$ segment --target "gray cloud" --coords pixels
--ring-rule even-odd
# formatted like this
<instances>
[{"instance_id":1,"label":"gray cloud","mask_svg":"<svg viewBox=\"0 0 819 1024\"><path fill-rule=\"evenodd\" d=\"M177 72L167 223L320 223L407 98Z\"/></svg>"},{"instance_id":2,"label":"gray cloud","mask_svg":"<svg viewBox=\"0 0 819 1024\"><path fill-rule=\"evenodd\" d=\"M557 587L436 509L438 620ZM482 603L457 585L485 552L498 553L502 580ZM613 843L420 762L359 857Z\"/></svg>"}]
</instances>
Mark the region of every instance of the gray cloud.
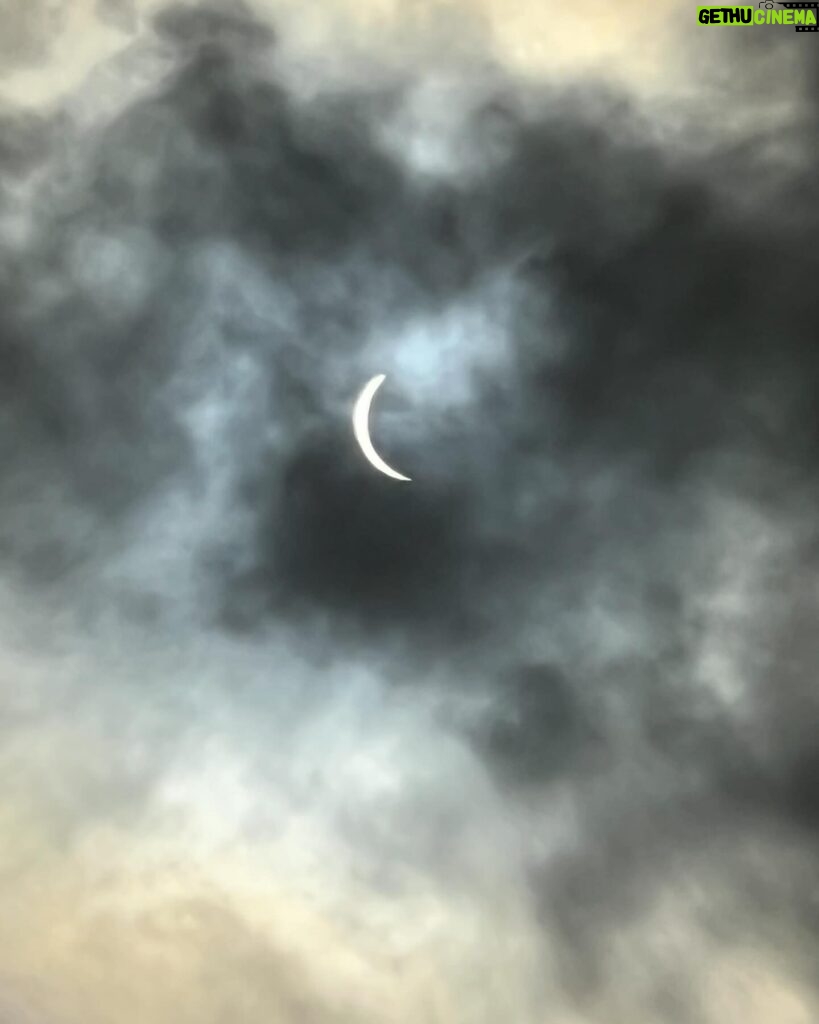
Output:
<instances>
[{"instance_id":1,"label":"gray cloud","mask_svg":"<svg viewBox=\"0 0 819 1024\"><path fill-rule=\"evenodd\" d=\"M698 144L696 123L679 138L665 137L637 102L603 86L541 87L493 69L498 95L466 96L431 165L396 127L420 120L405 73L377 87L300 99L275 73L276 34L241 10L174 7L162 12L138 43L168 71L104 118L8 114L0 143L4 259L0 283L1 575L24 615L72 610L47 647L9 641L10 664L42 666L44 676L6 717L21 837L40 820L67 878L92 860L83 837L95 836L123 890L140 890L128 863L160 863L174 821L173 879L181 862L213 871L221 895L175 916L177 890L142 927L136 975L150 969L152 942L219 978L207 1019L393 1020L351 994L341 947L348 941L376 995L391 977L371 935L413 962L452 943L482 978L489 965L508 981L467 998L455 960L428 969L451 999L437 1016L410 985L407 1019L605 1021L804 1021L816 1003L808 966L817 939L811 892L816 866L815 526L817 261L815 93L793 96L781 124ZM414 478L405 488L371 474L349 438L348 409L358 386L382 368L390 374L376 417L379 445ZM262 888L268 905L292 921L292 954L255 919L253 884L278 872L298 878L309 912ZM711 985L708 962L751 972L747 1014ZM53 901L75 914L95 892L68 880ZM519 943L507 958L483 932L499 916ZM149 1005L157 1020L178 1019L162 982ZM72 708L83 751L74 755L58 724ZM72 993L72 971L52 949L54 977ZM63 643L84 668L59 669ZM109 955L92 943L83 954L99 965ZM65 1019L91 1011L78 995ZM745 53L727 54L741 78Z\"/></svg>"}]
</instances>

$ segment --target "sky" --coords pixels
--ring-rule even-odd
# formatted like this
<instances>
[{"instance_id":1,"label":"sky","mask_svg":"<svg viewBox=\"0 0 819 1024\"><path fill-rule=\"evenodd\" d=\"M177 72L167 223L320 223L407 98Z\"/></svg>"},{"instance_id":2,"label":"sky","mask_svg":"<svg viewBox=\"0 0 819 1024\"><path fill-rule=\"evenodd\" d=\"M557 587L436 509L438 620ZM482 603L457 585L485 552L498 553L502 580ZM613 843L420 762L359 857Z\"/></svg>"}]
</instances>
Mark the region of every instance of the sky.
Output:
<instances>
[{"instance_id":1,"label":"sky","mask_svg":"<svg viewBox=\"0 0 819 1024\"><path fill-rule=\"evenodd\" d=\"M704 28L688 0L450 0L294 0L170 5L152 0L0 0L0 1023L30 1024L811 1024L819 1018L819 633L819 438L815 412L819 395L819 43L789 27ZM375 446L411 483L378 475L355 444L350 416L364 382L384 373L370 422Z\"/></svg>"}]
</instances>

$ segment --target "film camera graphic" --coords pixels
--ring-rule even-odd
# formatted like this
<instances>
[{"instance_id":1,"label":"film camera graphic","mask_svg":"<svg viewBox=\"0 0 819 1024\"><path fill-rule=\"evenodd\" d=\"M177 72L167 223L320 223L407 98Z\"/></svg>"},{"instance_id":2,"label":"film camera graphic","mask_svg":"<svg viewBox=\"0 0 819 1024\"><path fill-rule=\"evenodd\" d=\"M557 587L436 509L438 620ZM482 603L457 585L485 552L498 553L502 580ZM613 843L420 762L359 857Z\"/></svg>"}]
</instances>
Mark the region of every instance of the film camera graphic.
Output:
<instances>
[{"instance_id":1,"label":"film camera graphic","mask_svg":"<svg viewBox=\"0 0 819 1024\"><path fill-rule=\"evenodd\" d=\"M802 10L810 9L815 10L819 10L819 0L806 0L806 2L772 2L772 0L760 0L757 6L761 9L775 9ZM819 25L796 25L794 29L798 32L817 32Z\"/></svg>"}]
</instances>

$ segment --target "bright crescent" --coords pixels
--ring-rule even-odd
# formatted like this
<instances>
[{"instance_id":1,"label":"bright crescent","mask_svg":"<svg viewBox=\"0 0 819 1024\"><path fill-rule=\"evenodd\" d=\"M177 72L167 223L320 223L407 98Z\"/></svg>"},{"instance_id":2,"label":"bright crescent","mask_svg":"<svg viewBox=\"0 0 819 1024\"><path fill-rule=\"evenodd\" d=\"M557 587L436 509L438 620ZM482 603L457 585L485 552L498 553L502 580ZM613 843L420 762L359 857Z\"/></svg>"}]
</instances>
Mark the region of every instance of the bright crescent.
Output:
<instances>
[{"instance_id":1,"label":"bright crescent","mask_svg":"<svg viewBox=\"0 0 819 1024\"><path fill-rule=\"evenodd\" d=\"M375 469L396 480L407 481L411 479L399 473L391 467L379 456L372 443L369 430L369 418L371 405L375 395L385 379L385 375L381 374L374 377L365 385L356 401L354 406L352 419L354 434L365 457Z\"/></svg>"}]
</instances>

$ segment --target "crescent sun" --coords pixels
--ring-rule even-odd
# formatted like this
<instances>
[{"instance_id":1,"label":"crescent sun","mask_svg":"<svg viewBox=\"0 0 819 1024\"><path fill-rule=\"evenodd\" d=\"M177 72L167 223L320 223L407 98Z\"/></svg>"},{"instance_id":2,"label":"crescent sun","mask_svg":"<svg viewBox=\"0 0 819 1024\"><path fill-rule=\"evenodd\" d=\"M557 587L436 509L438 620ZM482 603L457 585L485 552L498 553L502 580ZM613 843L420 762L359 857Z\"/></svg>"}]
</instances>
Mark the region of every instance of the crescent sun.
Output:
<instances>
[{"instance_id":1,"label":"crescent sun","mask_svg":"<svg viewBox=\"0 0 819 1024\"><path fill-rule=\"evenodd\" d=\"M352 416L353 430L357 441L365 457L373 467L388 476L396 480L407 481L412 479L401 474L388 465L379 455L372 444L369 429L369 417L371 405L376 393L385 380L385 375L381 374L374 377L364 386L355 403Z\"/></svg>"}]
</instances>

